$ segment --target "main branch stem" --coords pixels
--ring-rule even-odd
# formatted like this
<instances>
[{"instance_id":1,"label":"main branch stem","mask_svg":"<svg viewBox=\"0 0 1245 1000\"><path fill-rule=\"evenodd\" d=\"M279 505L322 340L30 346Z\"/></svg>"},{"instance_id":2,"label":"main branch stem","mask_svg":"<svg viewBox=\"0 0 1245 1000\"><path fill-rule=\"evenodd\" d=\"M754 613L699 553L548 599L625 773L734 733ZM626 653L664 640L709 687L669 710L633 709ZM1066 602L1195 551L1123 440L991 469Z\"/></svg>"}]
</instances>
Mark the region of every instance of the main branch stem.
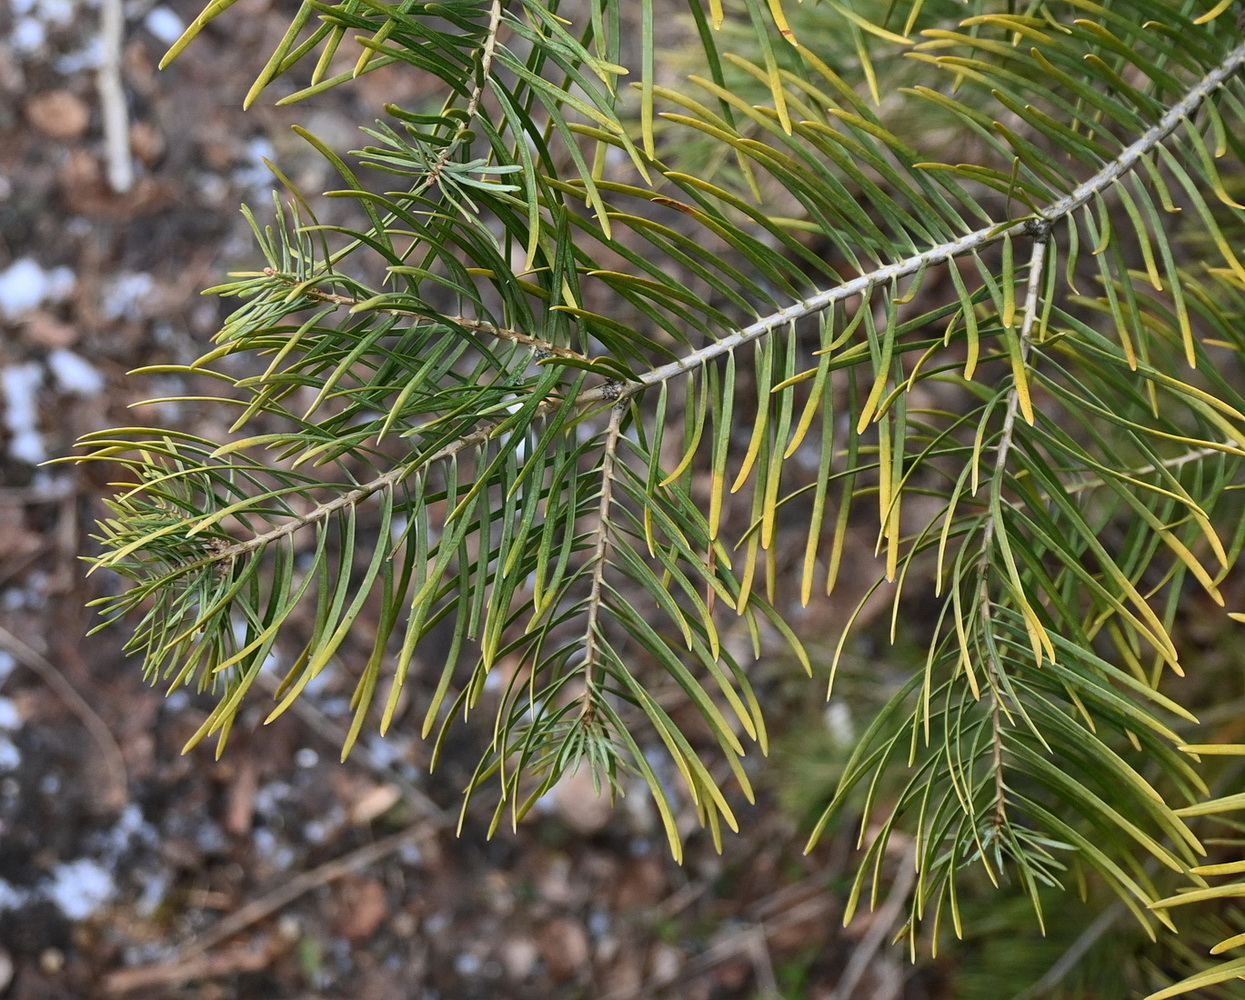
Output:
<instances>
[{"instance_id":1,"label":"main branch stem","mask_svg":"<svg viewBox=\"0 0 1245 1000\"><path fill-rule=\"evenodd\" d=\"M1245 42L1231 51L1221 64L1200 80L1149 129L1095 175L1033 216L991 225L812 295L758 320L675 361L650 370L629 381L610 380L580 393L573 403L581 409L637 396L648 388L686 374L798 320L822 312L878 286L948 262L962 254L976 252L1003 239L1008 232L1026 226L1034 236L1034 263L1045 254L1045 239L1053 225L1083 207L1134 168L1185 121L1223 84L1245 65ZM502 426L494 422L469 433L420 462L404 464L269 531L221 550L213 560L241 555L310 524L319 522L336 512L402 480L417 469L489 440ZM1032 265L1022 330L1022 351L1027 352L1027 332L1033 327L1041 267ZM500 0L493 0L489 30L481 55L481 69L485 76L495 48L501 13ZM1019 400L1014 392L1008 403L1008 411L996 461L996 469L1006 459ZM536 413L541 417L562 401L549 400ZM483 90L478 86L473 92L470 106L477 107ZM984 542L988 544L994 533L990 524Z\"/></svg>"}]
</instances>

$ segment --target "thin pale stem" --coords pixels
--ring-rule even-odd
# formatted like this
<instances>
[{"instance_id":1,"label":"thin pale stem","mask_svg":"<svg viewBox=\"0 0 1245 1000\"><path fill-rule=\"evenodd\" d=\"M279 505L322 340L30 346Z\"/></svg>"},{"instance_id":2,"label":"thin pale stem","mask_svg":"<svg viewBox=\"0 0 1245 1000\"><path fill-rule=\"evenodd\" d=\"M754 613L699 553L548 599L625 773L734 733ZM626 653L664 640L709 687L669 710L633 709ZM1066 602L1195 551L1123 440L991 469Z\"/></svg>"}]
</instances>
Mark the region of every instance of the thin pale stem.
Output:
<instances>
[{"instance_id":1,"label":"thin pale stem","mask_svg":"<svg viewBox=\"0 0 1245 1000\"><path fill-rule=\"evenodd\" d=\"M479 72L466 106L466 120L430 165L423 181L411 190L412 195L422 194L438 184L441 176L451 159L461 147L463 138L469 130L469 124L478 112L488 81L499 38L503 9L503 0L492 0L489 23L480 51ZM358 240L353 240L330 257L329 263L334 264L353 253L362 243Z\"/></svg>"},{"instance_id":2,"label":"thin pale stem","mask_svg":"<svg viewBox=\"0 0 1245 1000\"><path fill-rule=\"evenodd\" d=\"M1124 477L1133 478L1144 476L1159 470L1172 470L1223 453L1220 448L1203 447L1163 461L1128 470L1124 473ZM1070 495L1105 486L1106 482L1101 476L1069 484L1064 489L1064 493Z\"/></svg>"},{"instance_id":3,"label":"thin pale stem","mask_svg":"<svg viewBox=\"0 0 1245 1000\"><path fill-rule=\"evenodd\" d=\"M97 84L102 114L108 182L113 191L120 193L128 192L134 184L135 174L130 147L129 121L126 91L123 82L123 50L125 43L125 16L122 0L104 0L101 4L100 42L102 57L97 76Z\"/></svg>"},{"instance_id":4,"label":"thin pale stem","mask_svg":"<svg viewBox=\"0 0 1245 1000\"><path fill-rule=\"evenodd\" d=\"M1003 723L998 676L1002 668L991 655L985 668L990 704L991 748L995 800L993 812L993 824L999 830L1006 824L1006 792L1003 763ZM1026 295L1019 334L1021 367L1026 366L1031 348L1031 339L1039 307L1039 292L1045 270L1047 234L1044 230L1034 240L1030 259ZM1023 388L1020 381L1024 374L1018 372L1008 393L1004 419L996 452L991 489L1000 489L1014 439L1017 417L1020 412ZM984 634L989 635L992 629L992 600L987 581L987 575L995 533L999 526L995 517L987 519L983 530L978 568L980 575L980 612Z\"/></svg>"},{"instance_id":5,"label":"thin pale stem","mask_svg":"<svg viewBox=\"0 0 1245 1000\"><path fill-rule=\"evenodd\" d=\"M480 428L470 434L451 442L422 460L397 466L369 481L273 528L243 541L220 548L201 562L213 563L238 557L261 548L308 526L325 520L337 512L361 503L382 490L395 487L419 469L460 453L468 448L486 443L505 425L503 421Z\"/></svg>"},{"instance_id":6,"label":"thin pale stem","mask_svg":"<svg viewBox=\"0 0 1245 1000\"><path fill-rule=\"evenodd\" d=\"M1006 823L1006 791L1003 761L1003 724L1000 694L997 681L998 665L992 662L984 672L989 691L991 736L991 757L994 791L993 824L996 830L1000 830ZM987 583L983 575L980 586L982 628L988 635L992 627L991 601Z\"/></svg>"},{"instance_id":7,"label":"thin pale stem","mask_svg":"<svg viewBox=\"0 0 1245 1000\"><path fill-rule=\"evenodd\" d=\"M466 108L466 114L468 123L476 116L485 91L497 46L502 14L502 0L493 0L490 9L490 21L480 53L480 62L477 81L473 87ZM421 193L438 184L442 173L461 144L460 140L448 144L432 164L424 181L415 189L414 193ZM464 125L455 138L461 137L468 126Z\"/></svg>"},{"instance_id":8,"label":"thin pale stem","mask_svg":"<svg viewBox=\"0 0 1245 1000\"><path fill-rule=\"evenodd\" d=\"M1019 332L1019 347L1021 367L1026 369L1032 346L1032 333L1038 307L1038 290L1044 274L1046 257L1046 236L1034 240L1029 266L1028 284L1021 328ZM1014 439L1016 419L1021 410L1023 394L1027 391L1027 387L1021 385L1022 374L1017 374L1008 393L1004 419L996 454L995 471L992 481L997 483L1006 467ZM993 519L987 526L983 545L987 548L992 537L994 524Z\"/></svg>"},{"instance_id":9,"label":"thin pale stem","mask_svg":"<svg viewBox=\"0 0 1245 1000\"><path fill-rule=\"evenodd\" d=\"M453 315L441 315L437 317L448 324L456 325L480 333L523 345L548 355L588 362L587 357L571 349L559 346L522 332L468 317ZM315 287L302 288L300 293L317 301L353 308L366 301L355 297L328 292ZM386 307L368 311L392 315L406 315L425 316L424 312L392 307ZM268 266L263 273L268 276L277 278L292 286L300 283Z\"/></svg>"},{"instance_id":10,"label":"thin pale stem","mask_svg":"<svg viewBox=\"0 0 1245 1000\"><path fill-rule=\"evenodd\" d=\"M599 659L599 642L597 634L609 545L611 507L613 499L614 471L623 418L627 407L626 401L620 401L612 407L603 447L601 474L602 485L598 507L598 518L596 543L591 559L591 586L586 608L584 677L585 687L581 716L590 716L596 693L596 670Z\"/></svg>"}]
</instances>

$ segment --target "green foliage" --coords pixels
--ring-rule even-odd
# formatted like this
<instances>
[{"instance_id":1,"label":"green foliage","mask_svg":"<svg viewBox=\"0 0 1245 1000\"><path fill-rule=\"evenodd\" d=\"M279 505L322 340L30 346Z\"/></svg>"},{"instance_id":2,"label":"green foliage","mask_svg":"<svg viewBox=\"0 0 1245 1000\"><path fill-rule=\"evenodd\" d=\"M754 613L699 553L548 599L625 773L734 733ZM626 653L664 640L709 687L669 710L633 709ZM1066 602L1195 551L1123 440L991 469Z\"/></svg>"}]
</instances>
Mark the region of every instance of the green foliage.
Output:
<instances>
[{"instance_id":1,"label":"green foliage","mask_svg":"<svg viewBox=\"0 0 1245 1000\"><path fill-rule=\"evenodd\" d=\"M655 5L547 0L305 0L247 99L298 66L315 65L293 102L390 64L441 82L441 106L390 108L349 162L303 132L339 173L357 228L325 223L288 183L272 226L253 225L267 266L213 290L241 302L193 373L218 378L234 422L227 442L134 427L87 436L88 458L123 464L133 481L113 502L97 562L134 582L103 605L108 620L141 614L132 643L153 681L216 691L219 703L195 738L225 741L240 705L297 611L313 622L271 711L277 717L334 658L369 600L381 608L369 656L359 670L348 750L375 709L389 728L407 675L434 629L452 637L421 724L440 748L453 721L487 705L496 718L472 785L501 788L493 825L518 818L566 773L584 765L612 792L636 774L652 789L676 857L682 851L675 810L689 801L715 837L738 822L723 776L751 799L747 749L768 746L760 692L744 661L782 640L811 673L790 606L834 591L852 530L872 522L879 576L857 611L891 600L894 621L918 604L934 619L924 658L866 725L813 833L843 814L860 822L862 854L849 908L880 895L881 858L901 833L917 868L908 924L913 943L962 929L960 889L971 872L1020 887L1042 920L1053 888L1105 884L1149 934L1172 928L1171 908L1243 895L1242 862L1206 868L1195 817L1241 809L1242 796L1212 791L1202 756L1245 752L1198 737L1193 712L1163 687L1182 669L1181 605L1198 592L1220 607L1245 536L1238 496L1245 445L1245 265L1239 257L1245 172L1245 49L1228 2L928 2L691 0L684 32L654 29ZM1228 959L1151 999L1245 974L1245 959ZM231 4L210 4L169 57ZM834 686L846 631L828 668Z\"/></svg>"}]
</instances>

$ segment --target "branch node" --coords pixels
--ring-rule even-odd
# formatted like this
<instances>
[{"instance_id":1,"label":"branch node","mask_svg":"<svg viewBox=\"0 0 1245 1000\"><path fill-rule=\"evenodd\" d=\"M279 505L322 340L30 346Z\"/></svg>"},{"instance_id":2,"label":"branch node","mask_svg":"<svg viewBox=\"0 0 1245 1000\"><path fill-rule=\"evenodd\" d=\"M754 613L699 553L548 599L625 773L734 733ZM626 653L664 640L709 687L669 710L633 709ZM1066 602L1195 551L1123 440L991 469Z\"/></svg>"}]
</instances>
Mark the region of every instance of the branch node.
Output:
<instances>
[{"instance_id":1,"label":"branch node","mask_svg":"<svg viewBox=\"0 0 1245 1000\"><path fill-rule=\"evenodd\" d=\"M1025 220L1021 227L1022 234L1030 237L1040 244L1045 244L1049 239L1054 225L1054 221L1044 216L1035 216Z\"/></svg>"}]
</instances>

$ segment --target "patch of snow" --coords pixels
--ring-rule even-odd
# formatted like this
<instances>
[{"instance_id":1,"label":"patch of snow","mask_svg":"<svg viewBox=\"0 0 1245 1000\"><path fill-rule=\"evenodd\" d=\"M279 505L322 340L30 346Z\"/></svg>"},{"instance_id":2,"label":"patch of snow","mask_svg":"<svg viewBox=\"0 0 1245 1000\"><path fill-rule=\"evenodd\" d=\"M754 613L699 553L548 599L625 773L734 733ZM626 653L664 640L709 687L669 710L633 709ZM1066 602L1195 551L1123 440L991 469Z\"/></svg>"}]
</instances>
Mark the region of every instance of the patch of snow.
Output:
<instances>
[{"instance_id":1,"label":"patch of snow","mask_svg":"<svg viewBox=\"0 0 1245 1000\"><path fill-rule=\"evenodd\" d=\"M324 844L328 839L329 828L327 824L318 820L314 820L305 824L303 828L303 834L306 841L311 844L316 845Z\"/></svg>"},{"instance_id":2,"label":"patch of snow","mask_svg":"<svg viewBox=\"0 0 1245 1000\"><path fill-rule=\"evenodd\" d=\"M21 752L14 743L6 737L0 736L0 771L14 771L21 765Z\"/></svg>"},{"instance_id":3,"label":"patch of snow","mask_svg":"<svg viewBox=\"0 0 1245 1000\"><path fill-rule=\"evenodd\" d=\"M22 720L15 703L11 699L5 698L0 698L0 730L13 731L21 728Z\"/></svg>"},{"instance_id":4,"label":"patch of snow","mask_svg":"<svg viewBox=\"0 0 1245 1000\"><path fill-rule=\"evenodd\" d=\"M131 835L143 832L146 826L141 810L136 804L131 803L126 805L119 815L110 833L110 837L119 837L127 839Z\"/></svg>"},{"instance_id":5,"label":"patch of snow","mask_svg":"<svg viewBox=\"0 0 1245 1000\"><path fill-rule=\"evenodd\" d=\"M264 161L275 159L275 151L271 143L263 137L256 137L247 142L245 163L234 171L233 180L253 196L266 197L274 188L274 176Z\"/></svg>"},{"instance_id":6,"label":"patch of snow","mask_svg":"<svg viewBox=\"0 0 1245 1000\"><path fill-rule=\"evenodd\" d=\"M62 75L70 76L80 73L97 69L103 64L104 54L102 40L98 38L92 38L79 50L59 56L53 64L56 71Z\"/></svg>"},{"instance_id":7,"label":"patch of snow","mask_svg":"<svg viewBox=\"0 0 1245 1000\"><path fill-rule=\"evenodd\" d=\"M384 737L374 731L366 739L367 750L373 764L379 767L389 767L402 763L405 759L410 748L410 742L395 736Z\"/></svg>"},{"instance_id":8,"label":"patch of snow","mask_svg":"<svg viewBox=\"0 0 1245 1000\"><path fill-rule=\"evenodd\" d=\"M10 652L4 650L0 650L0 685L2 685L12 671L16 666L16 660Z\"/></svg>"},{"instance_id":9,"label":"patch of snow","mask_svg":"<svg viewBox=\"0 0 1245 1000\"><path fill-rule=\"evenodd\" d=\"M253 839L257 852L279 870L287 870L294 864L295 856L291 847L285 844L280 844L275 834L270 830L260 827L253 832Z\"/></svg>"},{"instance_id":10,"label":"patch of snow","mask_svg":"<svg viewBox=\"0 0 1245 1000\"><path fill-rule=\"evenodd\" d=\"M4 418L5 424L12 436L9 446L9 453L13 459L31 464L38 464L46 459L47 455L37 428L37 415L36 394L43 381L43 371L37 363L28 362L9 366L0 371L0 387L3 391L6 404Z\"/></svg>"},{"instance_id":11,"label":"patch of snow","mask_svg":"<svg viewBox=\"0 0 1245 1000\"><path fill-rule=\"evenodd\" d=\"M281 804L293 798L294 790L290 785L284 782L274 781L260 787L257 791L254 798L254 808L257 813L262 816L280 815L283 811Z\"/></svg>"},{"instance_id":12,"label":"patch of snow","mask_svg":"<svg viewBox=\"0 0 1245 1000\"><path fill-rule=\"evenodd\" d=\"M253 830L252 838L257 850L261 855L268 856L277 848L277 842L275 834L269 829L263 827L259 827Z\"/></svg>"},{"instance_id":13,"label":"patch of snow","mask_svg":"<svg viewBox=\"0 0 1245 1000\"><path fill-rule=\"evenodd\" d=\"M159 831L151 824L145 821L141 809L133 802L124 807L114 824L92 843L100 850L102 862L113 866L135 842L146 847L152 847L159 843Z\"/></svg>"},{"instance_id":14,"label":"patch of snow","mask_svg":"<svg viewBox=\"0 0 1245 1000\"><path fill-rule=\"evenodd\" d=\"M76 4L71 0L37 0L33 5L34 11L45 23L54 24L68 24L74 17Z\"/></svg>"},{"instance_id":15,"label":"patch of snow","mask_svg":"<svg viewBox=\"0 0 1245 1000\"><path fill-rule=\"evenodd\" d=\"M72 495L74 491L71 481L62 474L58 475L47 469L39 469L34 472L31 478L30 489L46 495L50 499L62 499Z\"/></svg>"},{"instance_id":16,"label":"patch of snow","mask_svg":"<svg viewBox=\"0 0 1245 1000\"><path fill-rule=\"evenodd\" d=\"M26 890L11 885L6 881L0 880L0 911L18 909L25 905L30 897L30 893Z\"/></svg>"},{"instance_id":17,"label":"patch of snow","mask_svg":"<svg viewBox=\"0 0 1245 1000\"><path fill-rule=\"evenodd\" d=\"M204 854L222 854L226 852L229 846L229 841L217 823L205 819L194 830L194 840L197 848Z\"/></svg>"},{"instance_id":18,"label":"patch of snow","mask_svg":"<svg viewBox=\"0 0 1245 1000\"><path fill-rule=\"evenodd\" d=\"M107 869L97 862L88 858L81 858L54 866L51 879L46 890L47 897L71 920L83 920L112 898L117 889Z\"/></svg>"},{"instance_id":19,"label":"patch of snow","mask_svg":"<svg viewBox=\"0 0 1245 1000\"><path fill-rule=\"evenodd\" d=\"M105 294L101 306L101 312L104 318L110 320L139 318L142 314L142 305L155 289L155 281L149 273L141 272L127 272L119 275L111 281Z\"/></svg>"},{"instance_id":20,"label":"patch of snow","mask_svg":"<svg viewBox=\"0 0 1245 1000\"><path fill-rule=\"evenodd\" d=\"M296 751L294 758L296 765L302 768L310 768L315 766L319 761L319 754L315 749L308 747L303 747Z\"/></svg>"},{"instance_id":21,"label":"patch of snow","mask_svg":"<svg viewBox=\"0 0 1245 1000\"><path fill-rule=\"evenodd\" d=\"M322 700L319 706L320 710L324 715L332 717L341 717L351 714L352 711L349 698L342 696L337 697L327 698Z\"/></svg>"},{"instance_id":22,"label":"patch of snow","mask_svg":"<svg viewBox=\"0 0 1245 1000\"><path fill-rule=\"evenodd\" d=\"M57 348L50 352L47 363L58 386L63 393L84 396L92 396L102 391L105 385L105 378L96 368L76 353L63 348Z\"/></svg>"},{"instance_id":23,"label":"patch of snow","mask_svg":"<svg viewBox=\"0 0 1245 1000\"><path fill-rule=\"evenodd\" d=\"M184 30L184 25L180 17L166 6L155 7L149 11L143 21L144 27L161 42L167 45L172 45L182 34Z\"/></svg>"},{"instance_id":24,"label":"patch of snow","mask_svg":"<svg viewBox=\"0 0 1245 1000\"><path fill-rule=\"evenodd\" d=\"M76 7L82 5L76 0L10 0L10 7L15 18L9 37L9 42L13 50L20 53L31 54L39 52L46 44L48 27L68 24L74 19Z\"/></svg>"},{"instance_id":25,"label":"patch of snow","mask_svg":"<svg viewBox=\"0 0 1245 1000\"><path fill-rule=\"evenodd\" d=\"M35 261L27 256L15 261L7 268L0 272L0 317L11 320L19 317L48 301L61 301L72 292L76 280L72 271L63 266L46 271Z\"/></svg>"},{"instance_id":26,"label":"patch of snow","mask_svg":"<svg viewBox=\"0 0 1245 1000\"><path fill-rule=\"evenodd\" d=\"M10 41L14 49L19 52L32 53L39 51L43 46L46 39L46 32L42 23L34 18L22 17L15 24L10 35Z\"/></svg>"},{"instance_id":27,"label":"patch of snow","mask_svg":"<svg viewBox=\"0 0 1245 1000\"><path fill-rule=\"evenodd\" d=\"M197 194L202 200L214 205L219 205L225 202L229 195L229 187L227 182L217 174L204 173L198 175L193 178Z\"/></svg>"},{"instance_id":28,"label":"patch of snow","mask_svg":"<svg viewBox=\"0 0 1245 1000\"><path fill-rule=\"evenodd\" d=\"M159 842L159 832L145 820L138 806L131 804L124 808L109 830L91 836L100 858L85 857L55 864L34 889L17 888L0 879L0 911L20 908L41 900L48 900L60 909L68 919L77 921L87 918L116 895L117 889L112 873L117 869L120 858L136 839L150 847ZM167 882L161 875L143 879L143 894L139 904L153 912L167 892ZM59 786L59 778L54 783L57 788L48 788L46 778L43 790L48 794L55 794ZM0 736L0 757L9 740ZM0 759L0 769L6 765Z\"/></svg>"}]
</instances>

